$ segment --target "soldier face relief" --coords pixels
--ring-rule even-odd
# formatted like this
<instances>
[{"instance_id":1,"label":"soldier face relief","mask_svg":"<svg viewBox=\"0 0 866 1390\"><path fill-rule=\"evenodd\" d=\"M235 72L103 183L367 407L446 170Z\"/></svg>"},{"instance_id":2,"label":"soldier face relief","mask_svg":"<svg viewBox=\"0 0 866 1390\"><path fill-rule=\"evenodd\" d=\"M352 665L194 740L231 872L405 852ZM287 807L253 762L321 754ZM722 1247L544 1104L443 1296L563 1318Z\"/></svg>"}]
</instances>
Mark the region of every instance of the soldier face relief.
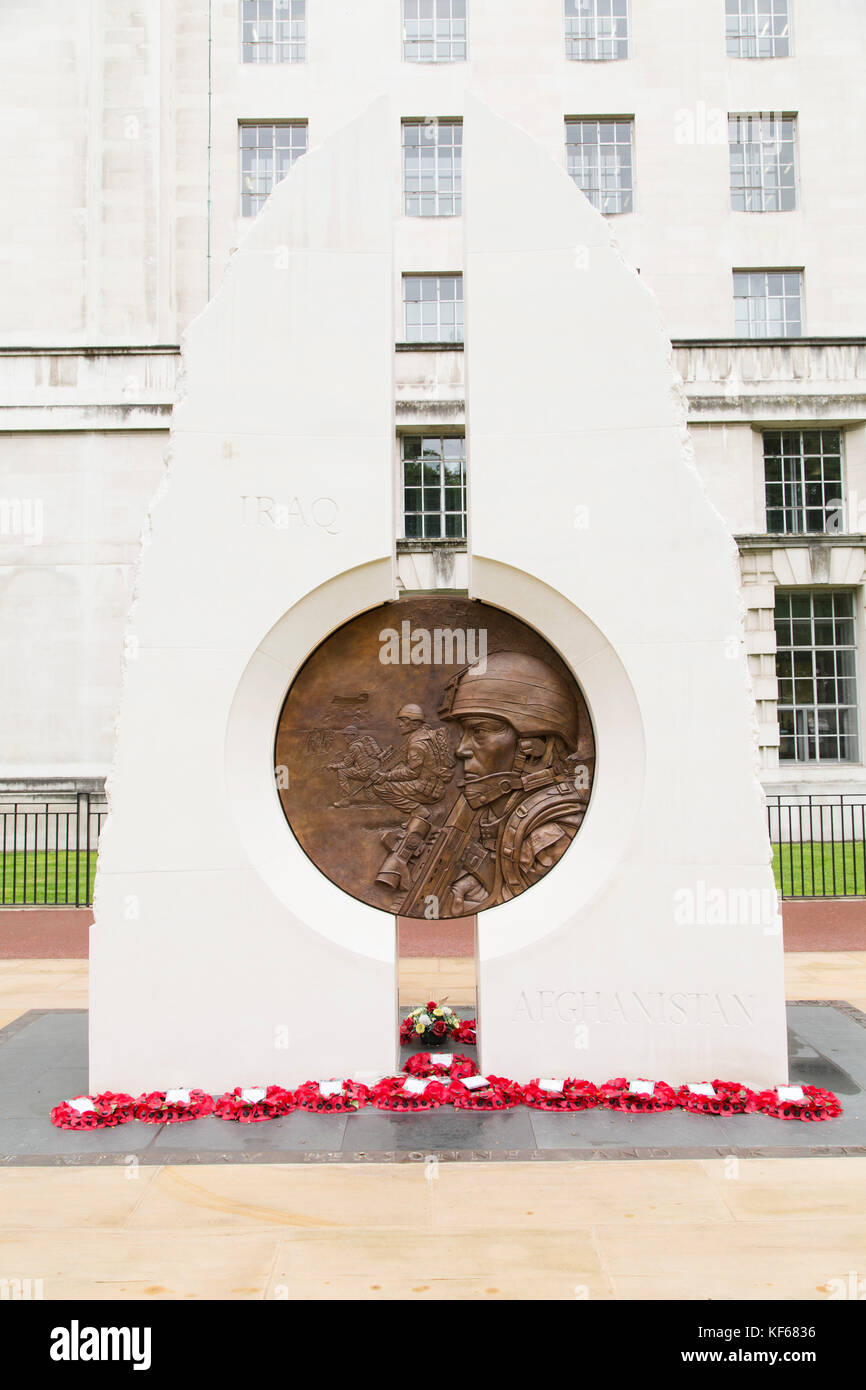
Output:
<instances>
[{"instance_id":1,"label":"soldier face relief","mask_svg":"<svg viewBox=\"0 0 866 1390\"><path fill-rule=\"evenodd\" d=\"M286 771L279 794L291 829L314 864L344 890L376 907L409 917L458 917L477 913L524 892L548 872L566 852L580 828L591 794L595 752L591 723L580 689L560 658L536 632L500 610L461 599L421 599L389 604L353 620L330 636L305 663L289 690L278 724L275 764Z\"/></svg>"},{"instance_id":2,"label":"soldier face relief","mask_svg":"<svg viewBox=\"0 0 866 1390\"><path fill-rule=\"evenodd\" d=\"M515 730L505 722L487 718L472 718L461 722L461 738L457 750L457 757L463 760L463 768L466 778L475 778L510 769L513 765L517 744L517 735Z\"/></svg>"}]
</instances>

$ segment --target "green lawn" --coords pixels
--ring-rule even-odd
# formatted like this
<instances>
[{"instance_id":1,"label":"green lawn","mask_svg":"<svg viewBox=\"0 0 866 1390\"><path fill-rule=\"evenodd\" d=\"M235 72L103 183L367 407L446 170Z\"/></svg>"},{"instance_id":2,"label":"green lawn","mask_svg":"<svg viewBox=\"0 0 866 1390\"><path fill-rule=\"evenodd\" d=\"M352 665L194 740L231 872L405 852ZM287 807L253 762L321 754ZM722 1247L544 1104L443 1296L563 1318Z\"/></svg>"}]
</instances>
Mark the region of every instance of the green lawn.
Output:
<instances>
[{"instance_id":1,"label":"green lawn","mask_svg":"<svg viewBox=\"0 0 866 1390\"><path fill-rule=\"evenodd\" d=\"M863 841L843 846L804 841L798 844L773 844L773 863L776 885L783 896L794 897L866 895L866 864Z\"/></svg>"},{"instance_id":2,"label":"green lawn","mask_svg":"<svg viewBox=\"0 0 866 1390\"><path fill-rule=\"evenodd\" d=\"M866 859L863 842L835 846L804 841L800 844L773 844L773 863L776 885L783 896L794 897L866 895ZM0 904L76 904L76 857L79 886L79 899L82 904L92 898L97 856L95 851L77 853L72 850L29 852L25 863L23 854L19 853L13 875L13 854L0 855Z\"/></svg>"},{"instance_id":3,"label":"green lawn","mask_svg":"<svg viewBox=\"0 0 866 1390\"><path fill-rule=\"evenodd\" d=\"M25 860L22 851L16 857L12 853L0 854L0 904L76 904L76 871L78 875L79 901L82 905L92 899L97 856L96 851L63 851L29 851Z\"/></svg>"}]
</instances>

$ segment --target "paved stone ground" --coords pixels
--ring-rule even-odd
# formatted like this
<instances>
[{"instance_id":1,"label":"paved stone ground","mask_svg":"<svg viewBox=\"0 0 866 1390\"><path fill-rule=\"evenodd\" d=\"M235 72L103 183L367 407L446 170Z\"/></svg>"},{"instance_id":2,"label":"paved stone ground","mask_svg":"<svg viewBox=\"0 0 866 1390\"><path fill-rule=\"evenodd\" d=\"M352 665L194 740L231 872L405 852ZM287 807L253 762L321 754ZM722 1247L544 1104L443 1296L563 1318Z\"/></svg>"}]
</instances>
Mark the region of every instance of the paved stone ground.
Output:
<instances>
[{"instance_id":1,"label":"paved stone ground","mask_svg":"<svg viewBox=\"0 0 866 1390\"><path fill-rule=\"evenodd\" d=\"M600 1110L577 1114L550 1114L525 1108L493 1114L459 1112L450 1107L416 1114L393 1114L368 1108L350 1116L298 1113L250 1127L209 1118L172 1126L148 1126L135 1122L107 1131L72 1133L56 1130L49 1121L50 1107L62 1099L87 1092L87 1015L83 1009L29 1010L0 1031L0 1165L95 1165L128 1163L133 1155L142 1165L231 1164L423 1163L428 1157L469 1162L625 1159L663 1159L866 1156L866 1016L847 1002L788 1003L790 1081L822 1085L838 1093L845 1109L839 1119L818 1125L781 1121L762 1116L708 1117L677 1112L632 1117ZM474 1049L462 1045L455 1049L473 1055ZM402 1061L416 1049L403 1048Z\"/></svg>"},{"instance_id":2,"label":"paved stone ground","mask_svg":"<svg viewBox=\"0 0 866 1390\"><path fill-rule=\"evenodd\" d=\"M0 910L0 959L87 959L89 928L94 916L90 907L32 906L23 908L5 907ZM786 900L782 905L785 951L849 952L866 950L866 899L829 899ZM409 920L400 918L399 922L399 956L405 960L440 957L474 959L475 918L444 921Z\"/></svg>"}]
</instances>

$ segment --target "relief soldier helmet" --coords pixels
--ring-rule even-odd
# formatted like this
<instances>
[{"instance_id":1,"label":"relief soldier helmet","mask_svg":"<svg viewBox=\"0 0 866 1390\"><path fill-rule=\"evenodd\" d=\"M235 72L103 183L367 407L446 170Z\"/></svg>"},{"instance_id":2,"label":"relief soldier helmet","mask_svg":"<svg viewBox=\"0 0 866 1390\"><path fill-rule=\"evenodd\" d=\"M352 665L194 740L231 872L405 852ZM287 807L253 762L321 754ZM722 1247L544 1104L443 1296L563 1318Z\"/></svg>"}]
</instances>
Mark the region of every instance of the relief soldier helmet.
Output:
<instances>
[{"instance_id":1,"label":"relief soldier helmet","mask_svg":"<svg viewBox=\"0 0 866 1390\"><path fill-rule=\"evenodd\" d=\"M439 716L442 720L454 720L472 716L489 717L508 721L521 737L559 735L571 750L577 745L578 715L575 700L565 679L548 664L537 658L514 652L500 652L487 656L486 663L468 666L446 685Z\"/></svg>"},{"instance_id":2,"label":"relief soldier helmet","mask_svg":"<svg viewBox=\"0 0 866 1390\"><path fill-rule=\"evenodd\" d=\"M405 718L410 720L424 722L424 713L420 706L413 703L402 706L397 713L396 718L401 719Z\"/></svg>"}]
</instances>

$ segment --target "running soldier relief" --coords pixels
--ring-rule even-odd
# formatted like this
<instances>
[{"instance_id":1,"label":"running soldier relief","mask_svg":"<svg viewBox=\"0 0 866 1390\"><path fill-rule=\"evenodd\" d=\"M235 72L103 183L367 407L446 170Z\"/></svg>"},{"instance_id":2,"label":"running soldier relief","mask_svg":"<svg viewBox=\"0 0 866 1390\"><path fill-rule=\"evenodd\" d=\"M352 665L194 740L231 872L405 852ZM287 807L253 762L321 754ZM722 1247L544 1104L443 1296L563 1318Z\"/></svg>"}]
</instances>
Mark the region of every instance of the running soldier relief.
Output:
<instances>
[{"instance_id":1,"label":"running soldier relief","mask_svg":"<svg viewBox=\"0 0 866 1390\"><path fill-rule=\"evenodd\" d=\"M579 831L591 794L595 756L591 723L581 691L563 661L537 632L501 610L464 599L421 599L396 602L361 615L333 633L309 658L290 687L278 724L275 752L278 792L290 827L308 856L328 878L358 899L402 917L452 918L473 915L523 893L556 865Z\"/></svg>"}]
</instances>

